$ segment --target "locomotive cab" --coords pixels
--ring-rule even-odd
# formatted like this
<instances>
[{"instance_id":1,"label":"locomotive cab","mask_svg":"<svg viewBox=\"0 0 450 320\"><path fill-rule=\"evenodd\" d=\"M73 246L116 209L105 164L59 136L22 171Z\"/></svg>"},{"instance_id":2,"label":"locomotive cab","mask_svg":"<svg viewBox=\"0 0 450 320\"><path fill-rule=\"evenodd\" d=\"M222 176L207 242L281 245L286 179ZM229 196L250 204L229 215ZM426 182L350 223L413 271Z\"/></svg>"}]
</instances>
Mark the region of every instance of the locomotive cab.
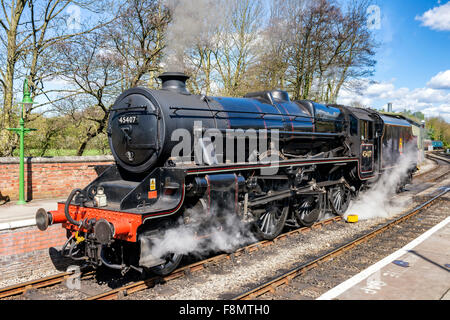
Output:
<instances>
[{"instance_id":1,"label":"locomotive cab","mask_svg":"<svg viewBox=\"0 0 450 320\"><path fill-rule=\"evenodd\" d=\"M383 114L381 117L384 123L384 130L382 140L382 168L384 169L396 166L400 156L401 155L407 152L411 152L410 148L417 150L417 144L411 143L413 142L412 127L408 121L402 117Z\"/></svg>"},{"instance_id":2,"label":"locomotive cab","mask_svg":"<svg viewBox=\"0 0 450 320\"><path fill-rule=\"evenodd\" d=\"M379 153L381 141L382 129L382 122L377 113L369 109L355 108L346 107L348 114L348 138L353 154L358 155L359 161L358 172L358 176L363 179L372 178L379 170Z\"/></svg>"}]
</instances>

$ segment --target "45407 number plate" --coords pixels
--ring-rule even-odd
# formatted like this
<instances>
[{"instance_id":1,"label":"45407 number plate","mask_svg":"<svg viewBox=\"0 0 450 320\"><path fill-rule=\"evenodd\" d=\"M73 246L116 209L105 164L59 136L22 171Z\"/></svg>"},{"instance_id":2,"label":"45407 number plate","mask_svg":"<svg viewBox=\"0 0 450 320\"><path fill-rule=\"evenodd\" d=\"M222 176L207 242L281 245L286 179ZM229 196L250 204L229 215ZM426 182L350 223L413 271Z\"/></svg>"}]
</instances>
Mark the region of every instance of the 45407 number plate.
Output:
<instances>
[{"instance_id":1,"label":"45407 number plate","mask_svg":"<svg viewBox=\"0 0 450 320\"><path fill-rule=\"evenodd\" d=\"M125 116L120 116L118 119L119 124L138 124L139 122L139 117L136 115L129 115Z\"/></svg>"}]
</instances>

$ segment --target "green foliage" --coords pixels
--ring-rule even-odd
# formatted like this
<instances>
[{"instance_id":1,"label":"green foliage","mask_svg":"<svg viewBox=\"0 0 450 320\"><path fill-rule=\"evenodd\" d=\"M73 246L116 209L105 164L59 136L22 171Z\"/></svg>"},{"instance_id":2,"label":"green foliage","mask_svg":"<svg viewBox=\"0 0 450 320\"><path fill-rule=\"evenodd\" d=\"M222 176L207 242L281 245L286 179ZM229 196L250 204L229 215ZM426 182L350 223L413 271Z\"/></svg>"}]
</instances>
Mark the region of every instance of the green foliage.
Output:
<instances>
[{"instance_id":1,"label":"green foliage","mask_svg":"<svg viewBox=\"0 0 450 320\"><path fill-rule=\"evenodd\" d=\"M425 115L421 112L419 111L415 112L410 111L412 110L407 110L405 109L400 113L403 115L417 122L417 123L421 123L422 120L425 120Z\"/></svg>"},{"instance_id":2,"label":"green foliage","mask_svg":"<svg viewBox=\"0 0 450 320\"><path fill-rule=\"evenodd\" d=\"M428 135L431 140L435 140L442 141L444 145L445 148L450 148L450 124L445 121L442 117L432 117L426 119L426 127Z\"/></svg>"},{"instance_id":3,"label":"green foliage","mask_svg":"<svg viewBox=\"0 0 450 320\"><path fill-rule=\"evenodd\" d=\"M88 120L82 120L75 122L70 116L63 116L47 117L39 116L26 124L27 128L34 128L39 129L26 135L25 142L25 156L41 157L46 156L73 156L77 155L80 140L85 134L86 127L90 125ZM97 155L110 154L110 151L106 135L101 134L89 141L87 148L82 155ZM19 149L15 149L13 156L18 156Z\"/></svg>"}]
</instances>

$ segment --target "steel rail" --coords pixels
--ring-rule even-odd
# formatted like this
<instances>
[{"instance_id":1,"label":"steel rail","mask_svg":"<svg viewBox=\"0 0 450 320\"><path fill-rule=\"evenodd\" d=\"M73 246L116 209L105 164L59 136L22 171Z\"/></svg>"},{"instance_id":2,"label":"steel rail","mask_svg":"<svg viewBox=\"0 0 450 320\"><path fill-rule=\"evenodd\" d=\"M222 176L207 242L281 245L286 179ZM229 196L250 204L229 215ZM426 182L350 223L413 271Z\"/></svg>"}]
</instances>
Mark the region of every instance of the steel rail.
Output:
<instances>
[{"instance_id":1,"label":"steel rail","mask_svg":"<svg viewBox=\"0 0 450 320\"><path fill-rule=\"evenodd\" d=\"M384 225L354 240L348 242L328 252L321 256L311 260L296 267L271 280L268 281L259 286L252 289L233 298L232 300L249 300L262 295L268 292L274 293L278 287L288 283L296 277L305 273L309 270L330 259L340 255L358 245L371 239L377 235L385 231L393 226L410 218L423 209L429 207L432 203L436 201L445 194L450 191L450 188L448 188L431 199L410 210L393 221L385 223Z\"/></svg>"},{"instance_id":2,"label":"steel rail","mask_svg":"<svg viewBox=\"0 0 450 320\"><path fill-rule=\"evenodd\" d=\"M448 175L450 174L450 170L446 172L441 175L438 176L427 181L430 182L436 182L442 179Z\"/></svg>"},{"instance_id":3,"label":"steel rail","mask_svg":"<svg viewBox=\"0 0 450 320\"><path fill-rule=\"evenodd\" d=\"M94 296L86 298L92 300L113 299L131 293L143 290L163 281L169 281L183 276L190 273L204 269L209 264L225 259L232 259L233 256L238 256L243 253L256 251L260 249L292 235L310 231L328 224L342 220L342 217L338 216L330 219L324 220L316 223L312 226L308 228L304 227L282 234L273 240L269 241L266 240L243 247L232 253L228 254L222 254L178 269L169 275L162 278L156 277L130 284L126 286L119 288ZM21 283L6 287L0 289L0 299L22 294L31 289L36 288L42 288L55 285L61 283L75 272L65 272L46 277ZM94 270L81 275L84 277L88 277L94 273ZM429 181L435 181L450 173L448 172ZM440 160L450 162L445 159L437 158ZM436 169L421 174L424 175Z\"/></svg>"},{"instance_id":4,"label":"steel rail","mask_svg":"<svg viewBox=\"0 0 450 320\"><path fill-rule=\"evenodd\" d=\"M446 159L436 158L429 154L424 155L430 160L434 161L436 165L436 167L428 171L427 171L413 175L413 179L421 178L430 174L431 174L439 169L442 166L440 166L438 161L440 161L450 163L450 161ZM431 179L426 182L435 182L440 179L449 174L450 172L450 170L448 171L436 178Z\"/></svg>"},{"instance_id":5,"label":"steel rail","mask_svg":"<svg viewBox=\"0 0 450 320\"><path fill-rule=\"evenodd\" d=\"M0 299L2 299L13 296L17 295L22 294L31 289L35 289L42 288L55 285L61 283L67 279L75 273L75 270L70 272L66 272L53 275L42 278L21 283L2 288L0 288ZM91 276L94 272L90 270L89 272L83 273L82 276L84 278Z\"/></svg>"},{"instance_id":6,"label":"steel rail","mask_svg":"<svg viewBox=\"0 0 450 320\"><path fill-rule=\"evenodd\" d=\"M432 160L437 160L445 162L450 164L450 158L443 156L438 155L431 153L427 153L426 156L427 157L431 159Z\"/></svg>"},{"instance_id":7,"label":"steel rail","mask_svg":"<svg viewBox=\"0 0 450 320\"><path fill-rule=\"evenodd\" d=\"M298 234L307 232L311 230L320 228L331 223L341 221L343 217L337 216L332 218L317 222L313 226L300 228L281 234L273 240L265 240L242 247L231 253L224 253L180 268L168 275L163 277L157 276L130 284L93 296L87 298L84 300L108 300L119 299L130 294L150 288L159 283L164 283L190 274L205 269L210 264L228 259L232 259L242 254L257 251L289 237Z\"/></svg>"}]
</instances>

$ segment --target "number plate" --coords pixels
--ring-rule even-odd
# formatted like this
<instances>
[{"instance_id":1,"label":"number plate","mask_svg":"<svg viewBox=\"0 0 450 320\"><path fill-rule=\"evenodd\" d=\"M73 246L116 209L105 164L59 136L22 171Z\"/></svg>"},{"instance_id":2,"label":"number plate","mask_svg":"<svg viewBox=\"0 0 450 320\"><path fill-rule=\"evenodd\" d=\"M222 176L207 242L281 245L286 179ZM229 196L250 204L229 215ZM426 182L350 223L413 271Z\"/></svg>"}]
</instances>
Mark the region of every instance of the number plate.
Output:
<instances>
[{"instance_id":1,"label":"number plate","mask_svg":"<svg viewBox=\"0 0 450 320\"><path fill-rule=\"evenodd\" d=\"M139 122L139 117L136 115L129 115L125 116L120 116L118 119L119 124L138 124Z\"/></svg>"}]
</instances>

